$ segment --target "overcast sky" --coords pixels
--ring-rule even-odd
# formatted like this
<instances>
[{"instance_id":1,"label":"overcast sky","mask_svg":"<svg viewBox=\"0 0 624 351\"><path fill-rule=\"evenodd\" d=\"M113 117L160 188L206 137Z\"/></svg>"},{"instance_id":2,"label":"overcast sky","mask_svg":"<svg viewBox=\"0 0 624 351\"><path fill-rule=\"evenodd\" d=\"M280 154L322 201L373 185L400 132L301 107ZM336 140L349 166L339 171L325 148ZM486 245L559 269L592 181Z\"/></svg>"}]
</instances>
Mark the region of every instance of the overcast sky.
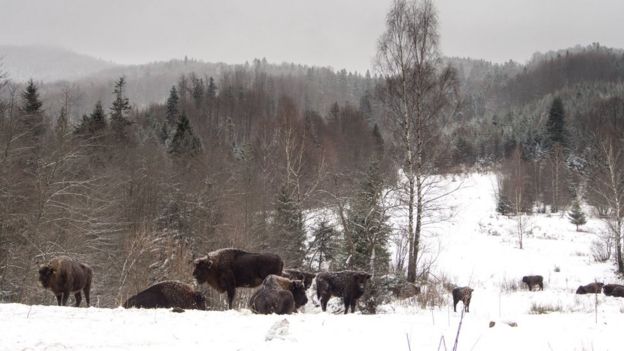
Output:
<instances>
[{"instance_id":1,"label":"overcast sky","mask_svg":"<svg viewBox=\"0 0 624 351\"><path fill-rule=\"evenodd\" d=\"M187 56L214 62L240 63L256 58L266 57L271 63L284 61L364 71L371 67L377 40L384 29L385 15L392 0L98 0L0 0L0 44L41 44L59 46L120 63L140 63ZM523 63L535 52L599 42L603 45L624 48L624 0L436 0L440 19L441 47L444 55L480 58L500 62L512 59Z\"/></svg>"}]
</instances>

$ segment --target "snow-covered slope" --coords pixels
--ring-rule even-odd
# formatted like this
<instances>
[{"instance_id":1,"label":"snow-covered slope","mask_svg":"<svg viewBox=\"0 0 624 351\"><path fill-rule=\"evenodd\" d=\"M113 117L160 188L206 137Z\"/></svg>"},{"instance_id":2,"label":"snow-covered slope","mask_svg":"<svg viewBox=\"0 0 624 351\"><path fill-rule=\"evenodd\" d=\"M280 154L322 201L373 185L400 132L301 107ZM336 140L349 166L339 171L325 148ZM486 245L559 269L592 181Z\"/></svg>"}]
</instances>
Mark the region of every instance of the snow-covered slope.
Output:
<instances>
[{"instance_id":1,"label":"snow-covered slope","mask_svg":"<svg viewBox=\"0 0 624 351\"><path fill-rule=\"evenodd\" d=\"M620 330L624 322L624 300L612 297L574 294L577 286L595 281L617 282L611 263L594 263L590 254L590 244L604 228L599 220L591 219L581 232L576 232L565 216L535 215L530 218L530 234L524 238L524 249L518 249L515 231L516 220L495 214L495 176L475 174L463 179L449 179L448 189L462 181L462 188L445 201L445 210L452 220L427 227L425 242L429 248L427 255L436 258L432 270L437 277L458 285L470 285L474 290L470 313L465 314L459 339L459 350L621 350ZM431 309L421 309L413 302L405 301L380 308L386 313L375 315L348 315L324 313L309 302L304 313L288 316L258 316L245 311L211 312L189 311L179 314L164 310L136 310L34 306L11 304L0 305L0 350L162 350L181 349L259 350L437 350L442 338L448 350L452 349L461 315L453 312L449 304ZM520 286L521 276L540 273L545 279L545 291L530 292ZM548 314L532 314L535 305L556 311ZM507 326L508 320L517 323L517 327ZM497 324L490 329L490 321Z\"/></svg>"}]
</instances>

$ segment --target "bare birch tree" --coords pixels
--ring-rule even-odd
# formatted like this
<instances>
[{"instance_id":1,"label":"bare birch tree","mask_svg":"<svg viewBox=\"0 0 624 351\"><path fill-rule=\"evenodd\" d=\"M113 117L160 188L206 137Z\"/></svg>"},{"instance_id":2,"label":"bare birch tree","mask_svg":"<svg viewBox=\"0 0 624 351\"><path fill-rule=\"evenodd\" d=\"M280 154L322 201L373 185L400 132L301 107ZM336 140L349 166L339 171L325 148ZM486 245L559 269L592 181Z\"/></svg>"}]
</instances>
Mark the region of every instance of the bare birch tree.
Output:
<instances>
[{"instance_id":1,"label":"bare birch tree","mask_svg":"<svg viewBox=\"0 0 624 351\"><path fill-rule=\"evenodd\" d=\"M438 49L439 41L437 13L432 1L428 0L394 0L386 20L386 32L379 38L377 63L379 71L384 80L384 100L392 127L398 138L403 152L402 166L407 182L405 191L408 215L408 226L407 230L409 246L408 250L407 281L415 282L424 211L423 206L425 200L424 187L427 177L432 175L434 157L441 117L445 110L452 105L457 91L457 83L455 71L449 67L442 68L442 60Z\"/></svg>"}]
</instances>

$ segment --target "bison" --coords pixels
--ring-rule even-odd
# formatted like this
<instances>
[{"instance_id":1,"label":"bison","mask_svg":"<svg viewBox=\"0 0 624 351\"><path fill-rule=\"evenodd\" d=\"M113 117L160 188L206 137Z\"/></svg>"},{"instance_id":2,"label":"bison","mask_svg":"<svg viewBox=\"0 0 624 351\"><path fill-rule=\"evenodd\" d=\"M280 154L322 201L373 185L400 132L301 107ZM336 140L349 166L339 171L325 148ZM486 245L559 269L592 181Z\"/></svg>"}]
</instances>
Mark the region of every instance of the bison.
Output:
<instances>
[{"instance_id":1,"label":"bison","mask_svg":"<svg viewBox=\"0 0 624 351\"><path fill-rule=\"evenodd\" d=\"M194 290L190 285L177 281L163 281L155 284L131 297L123 303L123 308L169 308L206 310L205 299L201 293Z\"/></svg>"},{"instance_id":2,"label":"bison","mask_svg":"<svg viewBox=\"0 0 624 351\"><path fill-rule=\"evenodd\" d=\"M59 306L66 306L70 293L74 294L76 308L80 305L82 299L81 290L84 294L87 306L90 306L90 291L92 280L92 271L90 267L82 263L78 262L67 256L59 256L54 258L47 264L39 266L39 280L43 288L51 290L55 295Z\"/></svg>"},{"instance_id":3,"label":"bison","mask_svg":"<svg viewBox=\"0 0 624 351\"><path fill-rule=\"evenodd\" d=\"M624 287L624 286L617 284L607 284L603 286L603 293L607 296L612 296L613 290L616 288L620 287Z\"/></svg>"},{"instance_id":4,"label":"bison","mask_svg":"<svg viewBox=\"0 0 624 351\"><path fill-rule=\"evenodd\" d=\"M308 300L305 292L306 290L303 282L299 280L293 280L275 275L269 275L263 282L260 289L255 292L250 299L249 306L254 313L263 314L269 314L273 313L280 314L291 314L300 307L306 304Z\"/></svg>"},{"instance_id":5,"label":"bison","mask_svg":"<svg viewBox=\"0 0 624 351\"><path fill-rule=\"evenodd\" d=\"M281 275L292 280L299 280L303 281L306 291L311 285L313 280L316 276L316 274L296 269L285 269Z\"/></svg>"},{"instance_id":6,"label":"bison","mask_svg":"<svg viewBox=\"0 0 624 351\"><path fill-rule=\"evenodd\" d=\"M354 312L357 301L364 293L367 282L371 277L369 273L358 271L342 271L338 272L324 272L318 273L316 278L317 292L317 296L320 300L323 311L326 311L327 303L332 296L342 297L345 308L344 313L347 314L350 306L352 314Z\"/></svg>"},{"instance_id":7,"label":"bison","mask_svg":"<svg viewBox=\"0 0 624 351\"><path fill-rule=\"evenodd\" d=\"M532 276L525 276L522 278L522 282L528 285L529 291L532 291L532 289L535 285L539 286L542 291L543 289L543 277L540 275L536 275Z\"/></svg>"},{"instance_id":8,"label":"bison","mask_svg":"<svg viewBox=\"0 0 624 351\"><path fill-rule=\"evenodd\" d=\"M602 292L602 290L604 283L595 282L591 283L584 286L580 285L576 291L576 294L598 294Z\"/></svg>"},{"instance_id":9,"label":"bison","mask_svg":"<svg viewBox=\"0 0 624 351\"><path fill-rule=\"evenodd\" d=\"M238 287L258 287L268 275L273 274L278 275L282 272L283 266L283 260L278 256L273 254L263 253L251 253L238 249L228 248L218 250L211 252L206 256L195 260L193 275L196 280L199 284L206 283L221 293L227 292L228 305L231 310L237 286Z\"/></svg>"},{"instance_id":10,"label":"bison","mask_svg":"<svg viewBox=\"0 0 624 351\"><path fill-rule=\"evenodd\" d=\"M457 287L452 290L452 294L454 307L454 312L456 312L456 306L460 300L463 303L465 312L469 312L469 307L472 295L473 289L469 287Z\"/></svg>"}]
</instances>

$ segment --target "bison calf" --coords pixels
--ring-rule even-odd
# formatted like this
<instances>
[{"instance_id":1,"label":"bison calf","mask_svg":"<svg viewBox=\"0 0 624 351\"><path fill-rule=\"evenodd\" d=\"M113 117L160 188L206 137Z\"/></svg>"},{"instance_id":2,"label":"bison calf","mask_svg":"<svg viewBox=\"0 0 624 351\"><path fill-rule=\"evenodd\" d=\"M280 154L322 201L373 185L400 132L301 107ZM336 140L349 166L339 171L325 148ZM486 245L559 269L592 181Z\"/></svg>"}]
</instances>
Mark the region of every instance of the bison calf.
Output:
<instances>
[{"instance_id":1,"label":"bison calf","mask_svg":"<svg viewBox=\"0 0 624 351\"><path fill-rule=\"evenodd\" d=\"M472 295L473 289L469 287L457 287L452 290L452 294L454 307L454 312L456 312L456 306L460 300L463 303L465 312L469 312L469 307Z\"/></svg>"},{"instance_id":2,"label":"bison calf","mask_svg":"<svg viewBox=\"0 0 624 351\"><path fill-rule=\"evenodd\" d=\"M305 293L306 290L303 282L299 280L293 280L275 275L269 275L263 282L260 289L255 292L250 299L249 306L254 313L263 314L291 314L299 308L307 303L307 297Z\"/></svg>"},{"instance_id":3,"label":"bison calf","mask_svg":"<svg viewBox=\"0 0 624 351\"><path fill-rule=\"evenodd\" d=\"M123 304L123 308L171 308L184 309L191 309L206 310L205 299L202 294L194 290L190 285L176 281L165 281L153 285L131 297Z\"/></svg>"},{"instance_id":4,"label":"bison calf","mask_svg":"<svg viewBox=\"0 0 624 351\"><path fill-rule=\"evenodd\" d=\"M92 279L92 272L91 268L66 256L59 256L52 259L48 264L40 266L39 271L39 280L43 288L51 290L55 295L59 306L66 306L70 293L74 294L76 308L80 305L82 299L81 290L84 294L87 306L90 306L90 290Z\"/></svg>"},{"instance_id":5,"label":"bison calf","mask_svg":"<svg viewBox=\"0 0 624 351\"><path fill-rule=\"evenodd\" d=\"M529 291L532 291L532 289L535 285L539 286L540 290L543 290L543 277L540 275L537 275L533 276L525 276L522 278L522 282L528 285Z\"/></svg>"},{"instance_id":6,"label":"bison calf","mask_svg":"<svg viewBox=\"0 0 624 351\"><path fill-rule=\"evenodd\" d=\"M195 260L193 275L199 284L206 283L221 293L227 292L228 305L231 310L236 287L258 287L268 275L273 274L278 275L282 272L283 266L283 261L279 256L272 254L266 254L252 253L237 249L231 248L210 252L207 256Z\"/></svg>"},{"instance_id":7,"label":"bison calf","mask_svg":"<svg viewBox=\"0 0 624 351\"><path fill-rule=\"evenodd\" d=\"M317 296L320 300L323 311L326 311L327 304L331 296L343 297L345 309L344 313L347 314L350 306L352 314L354 312L357 301L364 293L367 282L372 276L366 272L350 271L341 271L339 272L324 272L318 273L316 278L317 292Z\"/></svg>"},{"instance_id":8,"label":"bison calf","mask_svg":"<svg viewBox=\"0 0 624 351\"><path fill-rule=\"evenodd\" d=\"M579 286L576 292L576 294L598 294L602 292L602 289L604 284L603 283L593 282L595 283L591 283L584 286Z\"/></svg>"},{"instance_id":9,"label":"bison calf","mask_svg":"<svg viewBox=\"0 0 624 351\"><path fill-rule=\"evenodd\" d=\"M303 281L306 291L311 285L313 280L316 276L316 274L307 272L302 270L292 269L285 269L281 275L292 280L299 280Z\"/></svg>"}]
</instances>

